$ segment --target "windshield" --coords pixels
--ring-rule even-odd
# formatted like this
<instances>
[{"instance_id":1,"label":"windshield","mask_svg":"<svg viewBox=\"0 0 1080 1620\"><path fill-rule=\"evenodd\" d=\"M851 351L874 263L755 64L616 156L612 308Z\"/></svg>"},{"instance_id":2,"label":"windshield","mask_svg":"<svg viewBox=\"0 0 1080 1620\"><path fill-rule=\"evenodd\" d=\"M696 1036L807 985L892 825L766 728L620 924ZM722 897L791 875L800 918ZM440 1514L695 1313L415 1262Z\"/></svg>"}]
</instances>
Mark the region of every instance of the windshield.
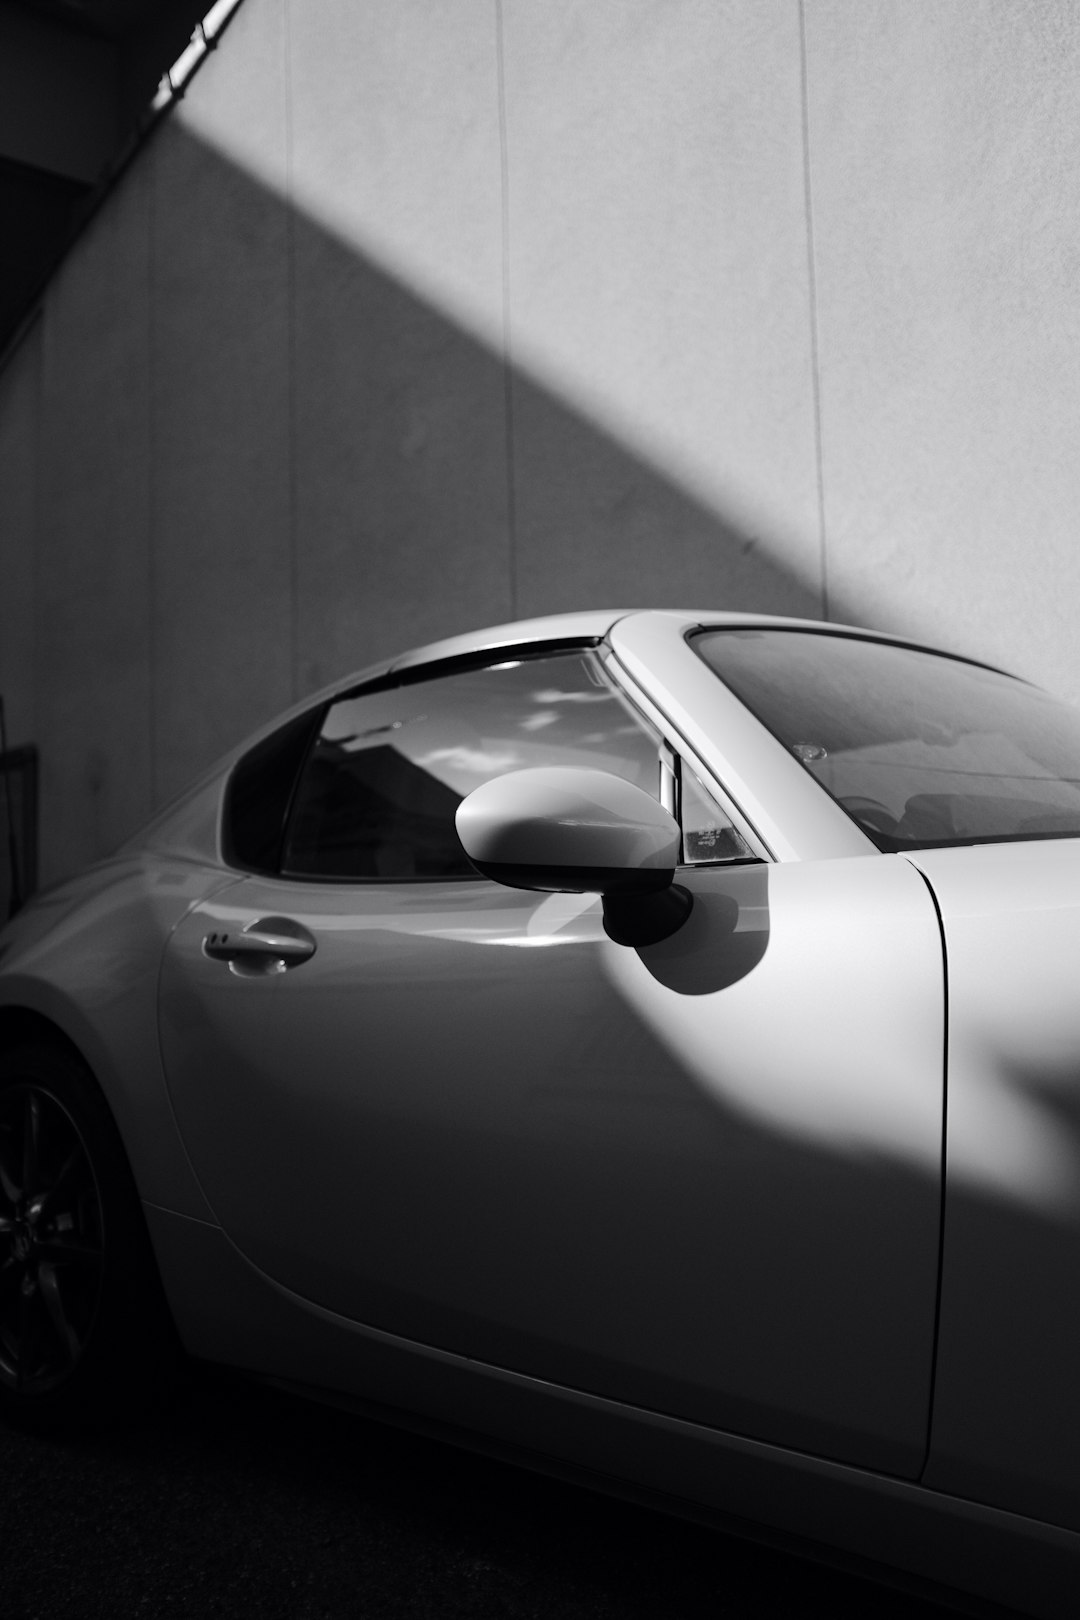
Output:
<instances>
[{"instance_id":1,"label":"windshield","mask_svg":"<svg viewBox=\"0 0 1080 1620\"><path fill-rule=\"evenodd\" d=\"M1080 836L1080 711L1024 682L964 660L853 636L784 629L728 629L695 633L690 643L707 664L884 851L1023 839Z\"/></svg>"}]
</instances>

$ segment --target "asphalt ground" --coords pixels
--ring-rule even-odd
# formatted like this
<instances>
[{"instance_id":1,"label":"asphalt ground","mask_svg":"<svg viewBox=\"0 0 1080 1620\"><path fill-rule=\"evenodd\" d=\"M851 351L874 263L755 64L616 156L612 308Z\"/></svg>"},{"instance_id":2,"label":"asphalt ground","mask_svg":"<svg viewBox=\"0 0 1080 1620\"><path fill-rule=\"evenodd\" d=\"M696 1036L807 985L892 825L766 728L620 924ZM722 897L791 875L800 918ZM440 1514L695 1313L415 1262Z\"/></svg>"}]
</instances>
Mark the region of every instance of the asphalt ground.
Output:
<instances>
[{"instance_id":1,"label":"asphalt ground","mask_svg":"<svg viewBox=\"0 0 1080 1620\"><path fill-rule=\"evenodd\" d=\"M0 1427L0 1615L6 1620L151 1620L155 1617L241 1617L245 1620L608 1620L932 1620L955 1611L792 1556L488 1459L412 1433L319 1406L258 1384L201 1376L183 1402L135 1428L73 1443L45 1440Z\"/></svg>"}]
</instances>

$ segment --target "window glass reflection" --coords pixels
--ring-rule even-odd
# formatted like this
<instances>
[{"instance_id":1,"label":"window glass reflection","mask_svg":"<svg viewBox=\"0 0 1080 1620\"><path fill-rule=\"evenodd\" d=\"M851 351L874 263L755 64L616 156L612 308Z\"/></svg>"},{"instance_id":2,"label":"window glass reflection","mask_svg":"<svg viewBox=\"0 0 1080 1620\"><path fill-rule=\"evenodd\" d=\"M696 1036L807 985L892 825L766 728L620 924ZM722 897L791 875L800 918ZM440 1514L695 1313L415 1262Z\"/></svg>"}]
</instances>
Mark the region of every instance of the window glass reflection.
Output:
<instances>
[{"instance_id":1,"label":"window glass reflection","mask_svg":"<svg viewBox=\"0 0 1080 1620\"><path fill-rule=\"evenodd\" d=\"M348 880L382 880L476 876L455 834L454 814L461 799L490 778L526 767L572 764L611 771L657 796L659 739L608 681L598 661L586 653L510 662L344 700L331 706L301 778L285 839L285 874Z\"/></svg>"},{"instance_id":2,"label":"window glass reflection","mask_svg":"<svg viewBox=\"0 0 1080 1620\"><path fill-rule=\"evenodd\" d=\"M921 650L849 636L790 630L739 629L702 632L691 639L695 650L883 850L890 851L1007 839L1080 836L1080 711L1024 682L972 663Z\"/></svg>"}]
</instances>

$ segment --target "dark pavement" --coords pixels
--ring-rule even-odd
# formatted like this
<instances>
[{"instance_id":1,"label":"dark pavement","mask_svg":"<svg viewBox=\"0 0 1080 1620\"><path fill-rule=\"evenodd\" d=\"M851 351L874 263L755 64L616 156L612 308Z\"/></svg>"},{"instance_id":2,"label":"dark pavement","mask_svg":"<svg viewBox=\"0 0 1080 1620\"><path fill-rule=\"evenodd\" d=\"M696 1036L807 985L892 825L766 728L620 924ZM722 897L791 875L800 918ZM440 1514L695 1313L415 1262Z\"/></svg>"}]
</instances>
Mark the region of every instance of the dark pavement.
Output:
<instances>
[{"instance_id":1,"label":"dark pavement","mask_svg":"<svg viewBox=\"0 0 1080 1620\"><path fill-rule=\"evenodd\" d=\"M203 1378L181 1405L137 1429L71 1444L42 1440L0 1428L0 1612L5 1620L139 1620L159 1616L237 1616L249 1620L719 1620L802 1620L810 1616L841 1620L943 1620L950 1611L799 1559L535 1475L436 1442L247 1383Z\"/></svg>"}]
</instances>

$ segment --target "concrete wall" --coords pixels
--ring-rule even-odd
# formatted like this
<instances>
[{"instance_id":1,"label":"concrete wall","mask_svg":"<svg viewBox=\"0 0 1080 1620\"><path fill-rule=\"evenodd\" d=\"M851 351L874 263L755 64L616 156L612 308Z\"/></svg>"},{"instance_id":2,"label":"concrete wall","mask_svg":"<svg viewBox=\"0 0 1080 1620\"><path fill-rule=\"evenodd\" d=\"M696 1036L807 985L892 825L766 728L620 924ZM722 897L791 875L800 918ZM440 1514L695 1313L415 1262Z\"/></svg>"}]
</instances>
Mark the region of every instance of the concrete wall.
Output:
<instances>
[{"instance_id":1,"label":"concrete wall","mask_svg":"<svg viewBox=\"0 0 1080 1620\"><path fill-rule=\"evenodd\" d=\"M1080 700L1073 611L1080 598L1080 551L1074 543L1080 341L1077 126L1071 103L1080 61L1080 12L1067 0L619 0L245 0L218 49L95 219L51 286L40 322L0 376L0 674L14 741L36 740L43 758L42 866L49 877L105 850L202 765L293 697L395 648L510 616L604 603L739 607L832 616L918 634L1000 661Z\"/></svg>"}]
</instances>

